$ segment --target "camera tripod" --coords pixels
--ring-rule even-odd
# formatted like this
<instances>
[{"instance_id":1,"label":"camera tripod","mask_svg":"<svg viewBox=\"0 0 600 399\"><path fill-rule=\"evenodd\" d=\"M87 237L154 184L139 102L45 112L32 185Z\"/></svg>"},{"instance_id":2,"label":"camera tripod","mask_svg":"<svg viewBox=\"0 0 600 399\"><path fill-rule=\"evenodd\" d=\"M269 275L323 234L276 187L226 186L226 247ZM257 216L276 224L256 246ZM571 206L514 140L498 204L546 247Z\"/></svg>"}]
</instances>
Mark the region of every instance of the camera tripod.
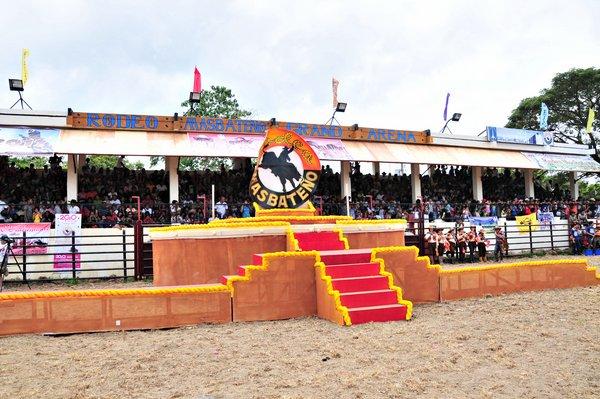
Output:
<instances>
[{"instance_id":1,"label":"camera tripod","mask_svg":"<svg viewBox=\"0 0 600 399\"><path fill-rule=\"evenodd\" d=\"M12 248L12 244L14 241L10 241L2 240L5 244L5 251L3 255L2 262L0 265L0 293L3 289L4 278L9 275L8 268L8 259L11 254L28 287L31 291L31 286L28 281L26 275L23 271Z\"/></svg>"}]
</instances>

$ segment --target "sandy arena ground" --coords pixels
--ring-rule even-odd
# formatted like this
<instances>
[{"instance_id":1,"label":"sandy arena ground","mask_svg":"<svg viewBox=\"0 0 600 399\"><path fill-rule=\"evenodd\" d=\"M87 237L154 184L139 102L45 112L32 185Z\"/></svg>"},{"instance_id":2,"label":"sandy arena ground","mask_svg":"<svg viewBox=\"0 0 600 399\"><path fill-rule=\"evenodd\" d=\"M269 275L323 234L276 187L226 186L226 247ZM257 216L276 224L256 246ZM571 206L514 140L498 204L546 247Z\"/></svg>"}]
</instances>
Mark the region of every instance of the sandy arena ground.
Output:
<instances>
[{"instance_id":1,"label":"sandy arena ground","mask_svg":"<svg viewBox=\"0 0 600 399\"><path fill-rule=\"evenodd\" d=\"M316 318L281 321L198 326L171 330L86 334L57 337L29 335L0 338L0 398L415 398L597 398L600 391L600 285L596 287L546 291L417 306L412 321L340 327Z\"/></svg>"}]
</instances>

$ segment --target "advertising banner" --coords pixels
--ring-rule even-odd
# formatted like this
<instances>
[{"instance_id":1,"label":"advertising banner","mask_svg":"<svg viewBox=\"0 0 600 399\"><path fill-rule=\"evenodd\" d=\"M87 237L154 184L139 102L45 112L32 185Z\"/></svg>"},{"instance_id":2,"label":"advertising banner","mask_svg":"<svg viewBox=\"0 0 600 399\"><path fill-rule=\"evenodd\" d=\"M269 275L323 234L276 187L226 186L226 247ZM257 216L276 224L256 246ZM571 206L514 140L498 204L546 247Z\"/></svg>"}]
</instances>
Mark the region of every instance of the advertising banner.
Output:
<instances>
[{"instance_id":1,"label":"advertising banner","mask_svg":"<svg viewBox=\"0 0 600 399\"><path fill-rule=\"evenodd\" d=\"M264 136L235 134L210 134L194 132L188 132L188 139L191 146L196 149L198 154L202 156L256 157L259 152L264 141ZM313 148L319 159L330 160L353 160L341 139L314 138L305 138L305 141Z\"/></svg>"},{"instance_id":2,"label":"advertising banner","mask_svg":"<svg viewBox=\"0 0 600 399\"><path fill-rule=\"evenodd\" d=\"M54 258L54 269L73 269L73 261L78 270L81 266L81 255L77 246L80 242L81 230L81 214L57 214L55 221L55 238L56 244ZM75 236L75 241L73 246L73 232Z\"/></svg>"},{"instance_id":3,"label":"advertising banner","mask_svg":"<svg viewBox=\"0 0 600 399\"><path fill-rule=\"evenodd\" d=\"M539 229L539 225L536 213L533 213L529 215L520 216L516 216L516 223L520 234L528 234L531 225L531 231L536 231Z\"/></svg>"},{"instance_id":4,"label":"advertising banner","mask_svg":"<svg viewBox=\"0 0 600 399\"><path fill-rule=\"evenodd\" d=\"M0 223L0 237L5 235L14 239L13 252L17 255L23 255L23 245L27 245L27 254L47 254L48 237L50 234L51 223ZM24 231L25 233L26 239L24 243L23 236Z\"/></svg>"},{"instance_id":5,"label":"advertising banner","mask_svg":"<svg viewBox=\"0 0 600 399\"><path fill-rule=\"evenodd\" d=\"M523 152L522 154L539 165L541 169L552 171L569 171L592 172L600 172L600 164L588 155L574 155L558 154L536 153Z\"/></svg>"},{"instance_id":6,"label":"advertising banner","mask_svg":"<svg viewBox=\"0 0 600 399\"><path fill-rule=\"evenodd\" d=\"M538 216L539 217L540 229L543 230L549 230L553 220L554 216L554 214L550 212L540 212Z\"/></svg>"},{"instance_id":7,"label":"advertising banner","mask_svg":"<svg viewBox=\"0 0 600 399\"><path fill-rule=\"evenodd\" d=\"M492 217L469 217L469 220L470 226L480 226L484 228L486 232L490 233L494 231L494 227L498 224L498 218L494 216Z\"/></svg>"},{"instance_id":8,"label":"advertising banner","mask_svg":"<svg viewBox=\"0 0 600 399\"><path fill-rule=\"evenodd\" d=\"M12 128L0 127L0 155L27 155L25 156L52 154L56 152L55 150L59 140L60 130L56 129L22 128Z\"/></svg>"},{"instance_id":9,"label":"advertising banner","mask_svg":"<svg viewBox=\"0 0 600 399\"><path fill-rule=\"evenodd\" d=\"M536 145L553 145L553 136L551 132L537 131L532 130L494 127L486 126L488 141L493 142Z\"/></svg>"}]
</instances>

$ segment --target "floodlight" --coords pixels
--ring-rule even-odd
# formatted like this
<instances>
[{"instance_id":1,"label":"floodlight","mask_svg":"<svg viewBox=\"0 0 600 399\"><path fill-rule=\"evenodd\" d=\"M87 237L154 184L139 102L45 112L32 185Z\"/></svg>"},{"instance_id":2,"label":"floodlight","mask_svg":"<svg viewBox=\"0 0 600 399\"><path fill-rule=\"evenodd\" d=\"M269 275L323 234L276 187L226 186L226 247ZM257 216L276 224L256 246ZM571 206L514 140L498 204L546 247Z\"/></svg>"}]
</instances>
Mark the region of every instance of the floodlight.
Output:
<instances>
[{"instance_id":1,"label":"floodlight","mask_svg":"<svg viewBox=\"0 0 600 399\"><path fill-rule=\"evenodd\" d=\"M191 103L198 103L200 102L201 94L200 92L190 92L189 101Z\"/></svg>"},{"instance_id":2,"label":"floodlight","mask_svg":"<svg viewBox=\"0 0 600 399\"><path fill-rule=\"evenodd\" d=\"M335 112L345 112L345 111L347 107L347 103L342 102L338 102L336 108Z\"/></svg>"},{"instance_id":3,"label":"floodlight","mask_svg":"<svg viewBox=\"0 0 600 399\"><path fill-rule=\"evenodd\" d=\"M10 91L23 91L24 89L23 81L20 79L9 79L9 85Z\"/></svg>"},{"instance_id":4,"label":"floodlight","mask_svg":"<svg viewBox=\"0 0 600 399\"><path fill-rule=\"evenodd\" d=\"M461 113L454 113L451 119L453 121L458 122L460 119L462 115Z\"/></svg>"}]
</instances>

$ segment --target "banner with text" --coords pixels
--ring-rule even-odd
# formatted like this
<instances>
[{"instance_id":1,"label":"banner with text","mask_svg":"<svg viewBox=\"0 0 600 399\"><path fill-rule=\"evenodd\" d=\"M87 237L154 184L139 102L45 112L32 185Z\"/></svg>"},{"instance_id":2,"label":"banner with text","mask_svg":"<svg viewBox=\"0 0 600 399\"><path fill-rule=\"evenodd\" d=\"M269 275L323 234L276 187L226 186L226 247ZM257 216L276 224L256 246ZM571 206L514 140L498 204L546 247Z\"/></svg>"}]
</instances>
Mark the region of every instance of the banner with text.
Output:
<instances>
[{"instance_id":1,"label":"banner with text","mask_svg":"<svg viewBox=\"0 0 600 399\"><path fill-rule=\"evenodd\" d=\"M57 214L55 221L55 240L57 245L54 251L54 269L71 269L74 267L78 269L81 267L81 255L77 246L81 241L81 214ZM73 240L73 234L75 237Z\"/></svg>"},{"instance_id":2,"label":"banner with text","mask_svg":"<svg viewBox=\"0 0 600 399\"><path fill-rule=\"evenodd\" d=\"M553 220L554 216L555 215L551 212L541 212L538 214L540 226L541 231L542 230L549 230Z\"/></svg>"},{"instance_id":3,"label":"banner with text","mask_svg":"<svg viewBox=\"0 0 600 399\"><path fill-rule=\"evenodd\" d=\"M536 231L539 229L539 225L536 213L529 214L531 215L516 216L516 223L520 234L526 234L530 231Z\"/></svg>"},{"instance_id":4,"label":"banner with text","mask_svg":"<svg viewBox=\"0 0 600 399\"><path fill-rule=\"evenodd\" d=\"M591 172L600 172L600 164L588 155L573 155L559 154L533 153L523 152L522 154L529 159L537 163L541 169L552 171L568 171Z\"/></svg>"},{"instance_id":5,"label":"banner with text","mask_svg":"<svg viewBox=\"0 0 600 399\"><path fill-rule=\"evenodd\" d=\"M486 126L488 141L493 142L536 145L553 145L553 136L551 132L545 131L538 131L522 129L505 128Z\"/></svg>"},{"instance_id":6,"label":"banner with text","mask_svg":"<svg viewBox=\"0 0 600 399\"><path fill-rule=\"evenodd\" d=\"M23 245L27 246L26 251L27 254L47 254L48 237L50 234L51 223L2 223L0 226L0 237L5 235L15 240L15 244L13 244L13 252L17 255L23 255ZM23 238L25 232L25 241Z\"/></svg>"}]
</instances>

